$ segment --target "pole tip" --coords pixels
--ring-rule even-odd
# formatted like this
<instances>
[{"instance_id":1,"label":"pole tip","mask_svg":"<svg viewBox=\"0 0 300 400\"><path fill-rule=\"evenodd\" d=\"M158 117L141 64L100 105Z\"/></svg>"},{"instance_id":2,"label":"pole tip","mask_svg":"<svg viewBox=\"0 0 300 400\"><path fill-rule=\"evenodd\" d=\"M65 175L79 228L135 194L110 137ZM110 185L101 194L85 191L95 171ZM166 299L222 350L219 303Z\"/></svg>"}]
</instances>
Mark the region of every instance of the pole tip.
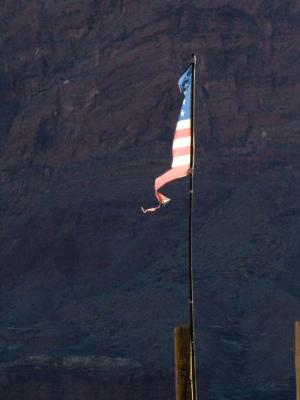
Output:
<instances>
[{"instance_id":1,"label":"pole tip","mask_svg":"<svg viewBox=\"0 0 300 400\"><path fill-rule=\"evenodd\" d=\"M196 63L196 57L195 53L192 53L191 57L192 61L192 63Z\"/></svg>"}]
</instances>

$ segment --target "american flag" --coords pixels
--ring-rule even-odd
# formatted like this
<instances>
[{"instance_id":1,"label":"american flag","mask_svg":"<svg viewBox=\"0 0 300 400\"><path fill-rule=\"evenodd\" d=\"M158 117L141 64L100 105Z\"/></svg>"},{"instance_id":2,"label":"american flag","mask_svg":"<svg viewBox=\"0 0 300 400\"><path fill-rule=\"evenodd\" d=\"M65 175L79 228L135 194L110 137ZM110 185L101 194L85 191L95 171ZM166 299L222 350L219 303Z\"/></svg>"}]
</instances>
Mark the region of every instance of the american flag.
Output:
<instances>
[{"instance_id":1,"label":"american flag","mask_svg":"<svg viewBox=\"0 0 300 400\"><path fill-rule=\"evenodd\" d=\"M184 97L182 105L176 127L173 141L172 152L173 158L171 168L166 172L155 179L154 188L156 197L159 203L157 207L145 209L142 207L144 213L156 211L160 206L168 203L171 200L158 191L164 185L176 179L187 176L189 174L191 166L191 97L192 75L192 65L190 65L178 81L179 89L183 93Z\"/></svg>"}]
</instances>

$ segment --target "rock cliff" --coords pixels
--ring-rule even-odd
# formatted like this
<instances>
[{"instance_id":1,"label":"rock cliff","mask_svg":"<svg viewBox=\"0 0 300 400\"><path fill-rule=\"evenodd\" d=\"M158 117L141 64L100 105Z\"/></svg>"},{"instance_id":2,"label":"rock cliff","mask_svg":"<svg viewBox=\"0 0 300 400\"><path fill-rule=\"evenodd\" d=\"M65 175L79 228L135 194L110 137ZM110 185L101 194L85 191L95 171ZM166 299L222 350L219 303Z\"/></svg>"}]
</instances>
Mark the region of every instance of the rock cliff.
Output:
<instances>
[{"instance_id":1,"label":"rock cliff","mask_svg":"<svg viewBox=\"0 0 300 400\"><path fill-rule=\"evenodd\" d=\"M78 0L2 0L0 7L0 169L1 176L0 325L0 397L13 400L24 398L58 399L79 398L173 399L173 327L187 321L186 230L186 182L182 179L165 190L172 198L170 205L155 215L143 216L138 208L153 202L153 179L169 167L171 139L181 99L177 87L177 79L187 65L191 52L197 53L196 158L194 228L194 247L197 341L199 388L204 398L223 399L289 399L294 389L293 352L293 324L300 316L299 275L300 121L299 117L300 65L300 4L298 0L213 0L191 1ZM109 360L130 360L116 368Z\"/></svg>"}]
</instances>

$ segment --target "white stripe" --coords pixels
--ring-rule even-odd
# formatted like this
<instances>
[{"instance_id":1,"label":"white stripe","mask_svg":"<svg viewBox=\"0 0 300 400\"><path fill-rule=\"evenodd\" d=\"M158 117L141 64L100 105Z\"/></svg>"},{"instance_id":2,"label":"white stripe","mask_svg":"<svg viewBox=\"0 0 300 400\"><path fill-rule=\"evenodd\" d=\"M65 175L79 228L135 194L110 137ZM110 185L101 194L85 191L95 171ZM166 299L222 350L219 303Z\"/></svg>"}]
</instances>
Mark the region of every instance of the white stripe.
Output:
<instances>
[{"instance_id":1,"label":"white stripe","mask_svg":"<svg viewBox=\"0 0 300 400\"><path fill-rule=\"evenodd\" d=\"M172 148L175 149L181 148L183 147L187 147L191 145L191 136L187 136L182 138L174 139Z\"/></svg>"},{"instance_id":2,"label":"white stripe","mask_svg":"<svg viewBox=\"0 0 300 400\"><path fill-rule=\"evenodd\" d=\"M191 120L189 119L185 119L187 120L182 120L178 121L176 126L176 130L186 129L191 127Z\"/></svg>"},{"instance_id":3,"label":"white stripe","mask_svg":"<svg viewBox=\"0 0 300 400\"><path fill-rule=\"evenodd\" d=\"M190 153L189 155L179 156L174 158L172 164L172 168L186 165L190 165Z\"/></svg>"}]
</instances>

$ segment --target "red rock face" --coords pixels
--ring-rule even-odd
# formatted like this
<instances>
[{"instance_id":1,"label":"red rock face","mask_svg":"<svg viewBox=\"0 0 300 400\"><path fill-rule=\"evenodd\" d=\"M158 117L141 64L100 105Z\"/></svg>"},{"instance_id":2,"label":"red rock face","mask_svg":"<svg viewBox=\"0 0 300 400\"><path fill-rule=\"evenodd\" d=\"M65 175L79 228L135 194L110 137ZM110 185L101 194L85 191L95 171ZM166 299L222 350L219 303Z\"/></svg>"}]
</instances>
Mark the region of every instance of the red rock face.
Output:
<instances>
[{"instance_id":1,"label":"red rock face","mask_svg":"<svg viewBox=\"0 0 300 400\"><path fill-rule=\"evenodd\" d=\"M250 7L243 2L210 2L210 6L175 2L152 2L152 6L146 9L138 2L104 2L100 5L93 1L64 3L31 1L18 6L11 0L2 7L3 26L1 39L2 69L1 74L2 88L1 95L4 113L3 122L2 155L6 163L38 163L56 165L77 160L83 160L136 143L153 144L168 140L173 127L179 102L176 79L188 62L192 50L198 55L197 94L197 122L199 143L206 151L214 149L220 155L240 154L255 157L257 152L282 145L291 148L299 144L298 103L297 99L299 62L297 55L299 44L299 10L296 2L269 2L253 1Z\"/></svg>"},{"instance_id":2,"label":"red rock face","mask_svg":"<svg viewBox=\"0 0 300 400\"><path fill-rule=\"evenodd\" d=\"M1 381L20 385L15 393L6 388L0 397L14 400L38 392L35 380L41 381L45 398L52 398L59 376L73 385L86 386L83 367L81 382L66 365L55 369L44 364L45 375L34 375L35 367L22 362L32 356L63 357L70 355L124 357L134 360L141 368L127 385L128 371L122 370L117 388L109 384L108 399L119 393L122 399L132 399L135 393L145 396L144 387L149 385L148 397L157 400L173 396L170 381L173 368L172 329L186 319L186 282L185 263L186 201L184 180L170 185L172 204L158 214L147 218L139 214L139 206L151 204L153 179L169 167L171 140L181 99L177 87L177 79L188 64L193 51L197 56L196 150L194 251L197 312L199 390L214 398L289 398L293 385L293 322L300 318L298 288L299 176L300 5L298 0L268 0L152 1L148 5L135 1L4 0L0 7L0 147L1 186L0 275L0 352L3 362L16 364L2 364ZM88 390L95 399L111 378L111 371L98 384L96 368ZM30 374L29 385L26 389L19 381ZM162 379L160 370L169 371ZM69 398L67 391L60 398Z\"/></svg>"}]
</instances>

